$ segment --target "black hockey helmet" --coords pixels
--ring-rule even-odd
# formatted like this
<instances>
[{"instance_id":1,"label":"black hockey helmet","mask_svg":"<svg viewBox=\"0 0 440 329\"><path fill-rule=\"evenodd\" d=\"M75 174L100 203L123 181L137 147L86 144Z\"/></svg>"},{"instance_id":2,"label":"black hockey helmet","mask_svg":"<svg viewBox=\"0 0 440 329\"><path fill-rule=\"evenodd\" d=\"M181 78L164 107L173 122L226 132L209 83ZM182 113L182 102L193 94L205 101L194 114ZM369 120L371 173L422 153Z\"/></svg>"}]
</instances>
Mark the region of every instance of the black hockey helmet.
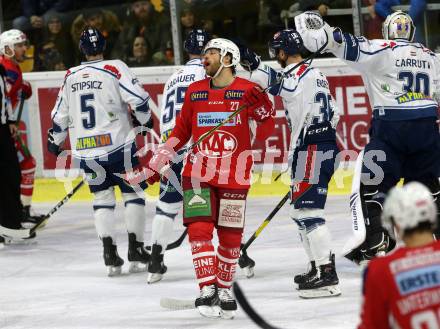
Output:
<instances>
[{"instance_id":1,"label":"black hockey helmet","mask_svg":"<svg viewBox=\"0 0 440 329\"><path fill-rule=\"evenodd\" d=\"M85 55L92 56L104 53L106 42L105 38L103 35L98 29L90 27L86 27L81 34L79 41L79 48L81 52Z\"/></svg>"},{"instance_id":2,"label":"black hockey helmet","mask_svg":"<svg viewBox=\"0 0 440 329\"><path fill-rule=\"evenodd\" d=\"M185 41L184 42L184 50L190 54L200 55L202 52L205 46L211 38L209 34L209 33L202 29L194 29L189 32L189 33Z\"/></svg>"},{"instance_id":3,"label":"black hockey helmet","mask_svg":"<svg viewBox=\"0 0 440 329\"><path fill-rule=\"evenodd\" d=\"M288 55L294 55L298 54L303 55L305 51L305 48L303 44L303 41L300 35L296 30L290 29L285 29L274 34L273 38L269 41L268 46L270 58L275 59L280 49L284 50Z\"/></svg>"}]
</instances>

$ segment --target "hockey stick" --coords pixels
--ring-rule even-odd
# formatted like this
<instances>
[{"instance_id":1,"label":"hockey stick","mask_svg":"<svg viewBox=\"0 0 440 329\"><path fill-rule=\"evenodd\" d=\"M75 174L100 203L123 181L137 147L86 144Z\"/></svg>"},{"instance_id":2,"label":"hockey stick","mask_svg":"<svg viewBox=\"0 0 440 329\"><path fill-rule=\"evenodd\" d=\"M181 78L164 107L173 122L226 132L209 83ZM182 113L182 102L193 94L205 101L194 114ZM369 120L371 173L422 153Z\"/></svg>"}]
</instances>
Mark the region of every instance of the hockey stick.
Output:
<instances>
[{"instance_id":1,"label":"hockey stick","mask_svg":"<svg viewBox=\"0 0 440 329\"><path fill-rule=\"evenodd\" d=\"M253 242L260 234L278 212L283 206L286 203L290 196L290 190L279 202L276 206L263 222L247 241L241 248L241 252L244 253Z\"/></svg>"},{"instance_id":2,"label":"hockey stick","mask_svg":"<svg viewBox=\"0 0 440 329\"><path fill-rule=\"evenodd\" d=\"M171 250L176 248L180 246L185 238L187 234L188 229L186 228L181 235L177 240L167 245L166 250ZM146 248L147 250L151 250L151 246L147 246Z\"/></svg>"},{"instance_id":3,"label":"hockey stick","mask_svg":"<svg viewBox=\"0 0 440 329\"><path fill-rule=\"evenodd\" d=\"M29 229L11 229L0 225L0 236L2 236L14 239L24 239L28 238L39 228L60 208L85 184L85 180L83 179L60 201L45 215L39 220L37 222L35 226Z\"/></svg>"},{"instance_id":4,"label":"hockey stick","mask_svg":"<svg viewBox=\"0 0 440 329\"><path fill-rule=\"evenodd\" d=\"M245 312L251 319L251 320L261 328L264 329L282 329L278 327L275 327L265 321L254 309L248 302L241 289L237 282L233 282L233 288L234 294L237 300L241 307Z\"/></svg>"}]
</instances>

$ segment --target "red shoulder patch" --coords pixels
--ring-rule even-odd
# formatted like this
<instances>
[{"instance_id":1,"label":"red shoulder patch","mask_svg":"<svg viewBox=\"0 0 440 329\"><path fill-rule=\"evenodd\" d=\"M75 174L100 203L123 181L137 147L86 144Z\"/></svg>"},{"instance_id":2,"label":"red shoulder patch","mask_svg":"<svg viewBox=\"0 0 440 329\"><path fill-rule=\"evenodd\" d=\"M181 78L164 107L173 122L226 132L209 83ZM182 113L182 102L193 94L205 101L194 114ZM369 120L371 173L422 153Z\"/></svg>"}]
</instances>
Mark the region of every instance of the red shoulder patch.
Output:
<instances>
[{"instance_id":1,"label":"red shoulder patch","mask_svg":"<svg viewBox=\"0 0 440 329\"><path fill-rule=\"evenodd\" d=\"M121 75L117 68L115 66L111 65L108 65L108 64L104 66L104 70L108 71L116 75L119 80L121 76Z\"/></svg>"},{"instance_id":2,"label":"red shoulder patch","mask_svg":"<svg viewBox=\"0 0 440 329\"><path fill-rule=\"evenodd\" d=\"M306 70L309 67L305 64L301 65L296 74L297 76L301 76Z\"/></svg>"}]
</instances>

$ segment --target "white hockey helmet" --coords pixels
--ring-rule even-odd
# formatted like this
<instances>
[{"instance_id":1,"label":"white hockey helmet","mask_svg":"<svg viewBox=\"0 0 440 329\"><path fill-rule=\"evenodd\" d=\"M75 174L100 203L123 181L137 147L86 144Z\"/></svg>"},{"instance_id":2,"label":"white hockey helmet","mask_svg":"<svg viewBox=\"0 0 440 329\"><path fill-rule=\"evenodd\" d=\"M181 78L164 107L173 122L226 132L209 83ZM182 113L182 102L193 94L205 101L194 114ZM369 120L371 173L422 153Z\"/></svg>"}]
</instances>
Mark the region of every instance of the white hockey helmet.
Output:
<instances>
[{"instance_id":1,"label":"white hockey helmet","mask_svg":"<svg viewBox=\"0 0 440 329\"><path fill-rule=\"evenodd\" d=\"M382 28L382 32L383 38L387 40L400 39L404 39L409 41L413 41L414 36L416 28L411 17L406 13L399 10L387 16L386 20L383 23Z\"/></svg>"},{"instance_id":2,"label":"white hockey helmet","mask_svg":"<svg viewBox=\"0 0 440 329\"><path fill-rule=\"evenodd\" d=\"M393 187L385 201L382 216L383 225L388 231L393 232L393 223L397 224L402 232L406 230L416 228L421 222L431 222L433 228L437 225L437 208L433 197L429 189L419 182L411 182L401 187Z\"/></svg>"},{"instance_id":3,"label":"white hockey helmet","mask_svg":"<svg viewBox=\"0 0 440 329\"><path fill-rule=\"evenodd\" d=\"M0 53L5 55L9 57L13 57L15 54L14 50L14 46L19 43L27 42L27 38L25 34L21 31L16 29L11 29L0 34ZM6 45L11 51L12 49L13 54L11 55L6 54Z\"/></svg>"},{"instance_id":4,"label":"white hockey helmet","mask_svg":"<svg viewBox=\"0 0 440 329\"><path fill-rule=\"evenodd\" d=\"M239 49L235 43L227 39L221 38L214 38L216 39L211 39L206 45L203 52L204 53L208 50L214 48L219 50L220 54L220 62L223 63L223 58L227 55L225 54L230 53L232 56L231 64L227 65L224 65L224 67L234 67L238 65L240 61L240 53Z\"/></svg>"}]
</instances>

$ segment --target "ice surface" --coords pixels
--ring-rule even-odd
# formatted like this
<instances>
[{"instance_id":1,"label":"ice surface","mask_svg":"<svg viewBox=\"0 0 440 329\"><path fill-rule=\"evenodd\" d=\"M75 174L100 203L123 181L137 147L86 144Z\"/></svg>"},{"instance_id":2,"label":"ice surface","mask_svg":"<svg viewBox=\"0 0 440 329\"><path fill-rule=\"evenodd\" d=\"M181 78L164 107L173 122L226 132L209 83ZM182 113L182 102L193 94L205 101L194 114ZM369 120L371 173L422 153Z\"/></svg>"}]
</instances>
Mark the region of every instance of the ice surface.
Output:
<instances>
[{"instance_id":1,"label":"ice surface","mask_svg":"<svg viewBox=\"0 0 440 329\"><path fill-rule=\"evenodd\" d=\"M202 318L196 310L170 311L159 307L160 297L173 297L183 299L194 299L198 293L193 271L189 245L186 240L180 248L167 252L165 259L168 271L161 282L147 286L145 273L128 275L128 264L123 265L124 276L113 278L107 277L102 257L102 248L94 230L91 203L70 203L58 211L38 235L38 243L26 246L7 246L0 251L0 328L40 329L61 328L104 328L133 329L140 328L163 329L194 328L257 328L243 311L239 310L234 320L222 320ZM306 257L298 237L296 225L289 219L286 204L248 250L250 256L256 260L255 277L248 280L238 269L238 279L244 292L255 309L271 324L285 328L353 328L357 325L360 300L361 270L340 256L340 251L351 231L348 203L348 196L334 196L329 198L326 212L336 251L336 260L342 293L341 297L310 300L301 300L293 287L293 275L304 270L306 266ZM250 198L247 208L246 239L256 229L281 198L260 198ZM122 205L117 205L117 215L121 219L118 225L119 254L126 259L127 239L124 227ZM150 238L154 202L148 202L146 241ZM53 204L37 204L35 210L42 212L47 211ZM175 224L175 239L183 230L179 217Z\"/></svg>"}]
</instances>

